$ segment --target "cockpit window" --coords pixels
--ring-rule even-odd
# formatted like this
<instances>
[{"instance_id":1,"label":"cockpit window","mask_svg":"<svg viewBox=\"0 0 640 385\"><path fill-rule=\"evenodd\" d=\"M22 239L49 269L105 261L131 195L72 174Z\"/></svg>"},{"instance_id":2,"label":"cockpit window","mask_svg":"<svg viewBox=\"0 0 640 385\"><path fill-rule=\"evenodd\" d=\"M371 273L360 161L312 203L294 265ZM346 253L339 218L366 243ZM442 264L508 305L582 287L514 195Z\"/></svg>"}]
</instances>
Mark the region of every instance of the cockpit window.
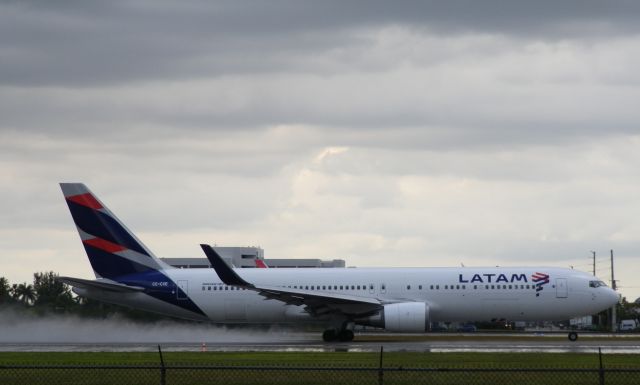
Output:
<instances>
[{"instance_id":1,"label":"cockpit window","mask_svg":"<svg viewBox=\"0 0 640 385\"><path fill-rule=\"evenodd\" d=\"M606 287L607 286L604 282L600 281L590 281L589 283L589 287L594 288L600 287L602 286Z\"/></svg>"}]
</instances>

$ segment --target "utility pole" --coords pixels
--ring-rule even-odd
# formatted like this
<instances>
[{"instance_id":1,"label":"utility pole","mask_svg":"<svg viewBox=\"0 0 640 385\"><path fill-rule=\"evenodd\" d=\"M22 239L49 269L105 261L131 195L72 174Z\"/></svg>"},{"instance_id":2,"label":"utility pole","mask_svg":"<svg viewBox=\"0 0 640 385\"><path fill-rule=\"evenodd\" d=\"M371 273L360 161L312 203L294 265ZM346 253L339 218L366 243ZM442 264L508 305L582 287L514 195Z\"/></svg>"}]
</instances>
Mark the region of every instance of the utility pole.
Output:
<instances>
[{"instance_id":1,"label":"utility pole","mask_svg":"<svg viewBox=\"0 0 640 385\"><path fill-rule=\"evenodd\" d=\"M611 259L611 277L612 289L614 290L618 289L616 287L616 282L614 276L614 259L613 250L610 251Z\"/></svg>"},{"instance_id":2,"label":"utility pole","mask_svg":"<svg viewBox=\"0 0 640 385\"><path fill-rule=\"evenodd\" d=\"M614 261L613 250L610 251L611 259L611 280L612 288L615 292L616 288L616 283L614 275ZM617 330L616 311L617 303L612 307L611 328L612 332L616 332Z\"/></svg>"},{"instance_id":3,"label":"utility pole","mask_svg":"<svg viewBox=\"0 0 640 385\"><path fill-rule=\"evenodd\" d=\"M596 276L596 253L595 251L591 251L591 252L593 255L593 275Z\"/></svg>"}]
</instances>

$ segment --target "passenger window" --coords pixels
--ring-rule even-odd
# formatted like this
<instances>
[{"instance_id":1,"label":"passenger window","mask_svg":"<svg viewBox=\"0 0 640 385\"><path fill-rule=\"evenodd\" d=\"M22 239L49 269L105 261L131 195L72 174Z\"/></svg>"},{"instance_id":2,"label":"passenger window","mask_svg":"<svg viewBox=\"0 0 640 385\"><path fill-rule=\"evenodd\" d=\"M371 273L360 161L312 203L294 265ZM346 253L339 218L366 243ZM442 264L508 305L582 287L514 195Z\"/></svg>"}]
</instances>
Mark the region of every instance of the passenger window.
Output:
<instances>
[{"instance_id":1,"label":"passenger window","mask_svg":"<svg viewBox=\"0 0 640 385\"><path fill-rule=\"evenodd\" d=\"M460 288L460 286L458 285L456 285L456 289L459 290Z\"/></svg>"},{"instance_id":2,"label":"passenger window","mask_svg":"<svg viewBox=\"0 0 640 385\"><path fill-rule=\"evenodd\" d=\"M512 285L509 285L509 289L512 289Z\"/></svg>"},{"instance_id":3,"label":"passenger window","mask_svg":"<svg viewBox=\"0 0 640 385\"><path fill-rule=\"evenodd\" d=\"M477 290L477 285L474 285L474 290Z\"/></svg>"},{"instance_id":4,"label":"passenger window","mask_svg":"<svg viewBox=\"0 0 640 385\"><path fill-rule=\"evenodd\" d=\"M343 290L343 285L340 285L340 290Z\"/></svg>"},{"instance_id":5,"label":"passenger window","mask_svg":"<svg viewBox=\"0 0 640 385\"><path fill-rule=\"evenodd\" d=\"M495 289L495 286L493 285L491 285L491 289Z\"/></svg>"},{"instance_id":6,"label":"passenger window","mask_svg":"<svg viewBox=\"0 0 640 385\"><path fill-rule=\"evenodd\" d=\"M418 289L421 290L422 290L422 285L419 285Z\"/></svg>"},{"instance_id":7,"label":"passenger window","mask_svg":"<svg viewBox=\"0 0 640 385\"><path fill-rule=\"evenodd\" d=\"M351 290L355 290L355 286L353 284L351 287Z\"/></svg>"},{"instance_id":8,"label":"passenger window","mask_svg":"<svg viewBox=\"0 0 640 385\"><path fill-rule=\"evenodd\" d=\"M411 288L411 286L409 285L407 285L407 290L410 290Z\"/></svg>"},{"instance_id":9,"label":"passenger window","mask_svg":"<svg viewBox=\"0 0 640 385\"><path fill-rule=\"evenodd\" d=\"M445 285L444 288L445 290L448 289L448 285Z\"/></svg>"},{"instance_id":10,"label":"passenger window","mask_svg":"<svg viewBox=\"0 0 640 385\"><path fill-rule=\"evenodd\" d=\"M434 286L432 285L430 285L430 290L433 290L434 288Z\"/></svg>"},{"instance_id":11,"label":"passenger window","mask_svg":"<svg viewBox=\"0 0 640 385\"><path fill-rule=\"evenodd\" d=\"M439 285L436 285L436 290L439 290Z\"/></svg>"},{"instance_id":12,"label":"passenger window","mask_svg":"<svg viewBox=\"0 0 640 385\"><path fill-rule=\"evenodd\" d=\"M462 289L465 290L466 288L466 286L464 285L462 285Z\"/></svg>"}]
</instances>

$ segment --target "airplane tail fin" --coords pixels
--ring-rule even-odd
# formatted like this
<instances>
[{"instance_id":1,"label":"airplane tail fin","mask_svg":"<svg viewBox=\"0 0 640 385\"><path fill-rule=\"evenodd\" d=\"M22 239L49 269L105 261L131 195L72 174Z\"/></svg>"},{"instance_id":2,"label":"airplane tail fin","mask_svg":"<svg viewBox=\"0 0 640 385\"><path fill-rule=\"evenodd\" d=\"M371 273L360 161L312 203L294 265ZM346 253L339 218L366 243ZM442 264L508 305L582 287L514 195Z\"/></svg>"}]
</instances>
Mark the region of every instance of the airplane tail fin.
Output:
<instances>
[{"instance_id":1,"label":"airplane tail fin","mask_svg":"<svg viewBox=\"0 0 640 385\"><path fill-rule=\"evenodd\" d=\"M83 183L60 183L61 188L84 247L96 277L101 278L106 278L117 281L119 277L148 272L152 270L163 270L171 267L158 259Z\"/></svg>"}]
</instances>

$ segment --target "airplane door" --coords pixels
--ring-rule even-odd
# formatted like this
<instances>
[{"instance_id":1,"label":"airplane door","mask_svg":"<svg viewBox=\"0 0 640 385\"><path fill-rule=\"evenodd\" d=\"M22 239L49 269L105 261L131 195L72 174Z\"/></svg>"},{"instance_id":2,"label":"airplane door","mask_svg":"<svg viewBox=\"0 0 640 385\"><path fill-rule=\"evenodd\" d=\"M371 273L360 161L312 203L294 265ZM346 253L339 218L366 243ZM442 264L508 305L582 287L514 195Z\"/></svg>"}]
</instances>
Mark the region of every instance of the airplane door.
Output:
<instances>
[{"instance_id":1,"label":"airplane door","mask_svg":"<svg viewBox=\"0 0 640 385\"><path fill-rule=\"evenodd\" d=\"M568 293L567 280L566 278L557 278L556 281L556 297L559 298L566 298L568 297Z\"/></svg>"},{"instance_id":2,"label":"airplane door","mask_svg":"<svg viewBox=\"0 0 640 385\"><path fill-rule=\"evenodd\" d=\"M186 280L179 280L177 284L177 288L176 292L178 301L179 300L183 300L188 298L188 281Z\"/></svg>"}]
</instances>

